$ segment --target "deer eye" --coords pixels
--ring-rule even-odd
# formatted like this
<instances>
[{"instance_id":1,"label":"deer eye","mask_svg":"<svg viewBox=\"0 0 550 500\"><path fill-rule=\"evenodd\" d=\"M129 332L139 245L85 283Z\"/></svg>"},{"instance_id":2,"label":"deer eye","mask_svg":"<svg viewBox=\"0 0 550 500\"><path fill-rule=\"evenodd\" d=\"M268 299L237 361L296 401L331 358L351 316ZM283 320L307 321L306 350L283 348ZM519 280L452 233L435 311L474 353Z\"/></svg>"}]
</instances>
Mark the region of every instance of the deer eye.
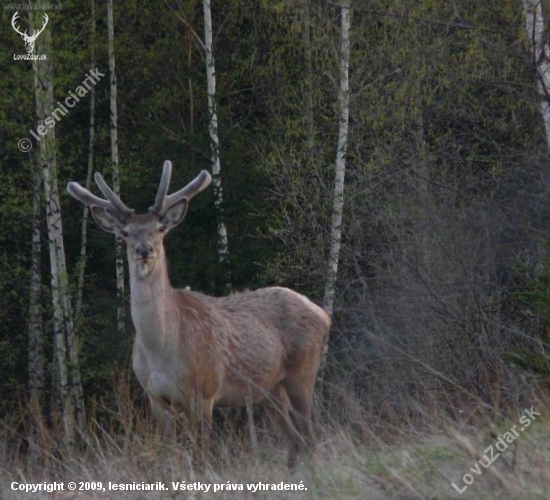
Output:
<instances>
[{"instance_id":1,"label":"deer eye","mask_svg":"<svg viewBox=\"0 0 550 500\"><path fill-rule=\"evenodd\" d=\"M161 233L166 231L166 226L164 225L160 225L158 229Z\"/></svg>"},{"instance_id":2,"label":"deer eye","mask_svg":"<svg viewBox=\"0 0 550 500\"><path fill-rule=\"evenodd\" d=\"M122 229L121 231L121 235L124 237L128 237L129 236L129 232L125 229Z\"/></svg>"}]
</instances>

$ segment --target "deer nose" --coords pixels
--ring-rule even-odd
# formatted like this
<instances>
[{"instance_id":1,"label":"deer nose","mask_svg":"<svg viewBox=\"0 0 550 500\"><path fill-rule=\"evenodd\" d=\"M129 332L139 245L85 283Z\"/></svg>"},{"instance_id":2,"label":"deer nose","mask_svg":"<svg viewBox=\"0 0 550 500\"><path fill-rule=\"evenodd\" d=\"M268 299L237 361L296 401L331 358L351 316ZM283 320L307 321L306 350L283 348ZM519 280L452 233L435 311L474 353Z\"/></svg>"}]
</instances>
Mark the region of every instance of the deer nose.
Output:
<instances>
[{"instance_id":1,"label":"deer nose","mask_svg":"<svg viewBox=\"0 0 550 500\"><path fill-rule=\"evenodd\" d=\"M148 258L150 254L151 254L153 249L151 244L145 243L141 243L136 246L136 253L143 258Z\"/></svg>"}]
</instances>

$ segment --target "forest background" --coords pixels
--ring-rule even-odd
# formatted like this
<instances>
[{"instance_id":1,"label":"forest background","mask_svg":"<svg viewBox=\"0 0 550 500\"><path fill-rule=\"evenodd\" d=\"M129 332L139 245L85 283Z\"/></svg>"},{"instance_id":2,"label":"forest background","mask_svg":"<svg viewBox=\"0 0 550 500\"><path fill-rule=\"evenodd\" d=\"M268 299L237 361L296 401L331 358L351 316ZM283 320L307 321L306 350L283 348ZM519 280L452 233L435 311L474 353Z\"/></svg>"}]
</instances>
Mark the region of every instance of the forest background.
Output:
<instances>
[{"instance_id":1,"label":"forest background","mask_svg":"<svg viewBox=\"0 0 550 500\"><path fill-rule=\"evenodd\" d=\"M459 480L489 443L533 404L543 412L534 438L525 436L506 463L492 466L474 486L492 493L548 495L550 443L542 439L548 405L550 280L548 253L550 221L548 159L550 141L547 34L544 16L549 6L534 0L468 1L409 0L334 2L319 0L212 0L212 52L215 62L216 94L208 88L205 0L82 2L71 0L32 9L6 3L0 13L0 378L2 429L6 443L3 471L42 481L79 472L106 482L107 471L120 470L121 481L139 478L151 463L133 463L130 440L150 431L146 401L131 372L132 327L121 254L111 236L103 233L64 189L68 181L89 182L90 172L99 171L120 190L123 201L142 213L152 204L164 159L174 162L173 189L181 187L206 168L222 183L193 200L185 223L166 240L172 284L214 295L271 285L288 286L330 309L333 319L327 361L317 395L322 463L327 476L304 472L320 495L336 491L359 497L367 488L373 498L452 496L451 479ZM96 68L105 76L38 142L30 132ZM17 9L20 31L49 22L36 41L35 54L47 53L47 63L15 60L14 54L25 54L24 42L10 25ZM229 467L209 478L236 480L237 470ZM250 434L242 428L234 443L246 449ZM186 450L164 462L178 468ZM349 61L343 12L349 13ZM244 475L257 476L262 465L254 462ZM69 437L61 421L75 419ZM21 151L21 138L31 139L30 151ZM528 453L518 448L529 443L541 446ZM331 266L337 239L338 268ZM329 456L342 456L339 469ZM61 242L66 270L59 263ZM113 104L113 73L116 77L115 108ZM100 465L87 465L91 453ZM66 457L81 465L71 470ZM219 127L211 129L214 110Z\"/></svg>"}]
</instances>

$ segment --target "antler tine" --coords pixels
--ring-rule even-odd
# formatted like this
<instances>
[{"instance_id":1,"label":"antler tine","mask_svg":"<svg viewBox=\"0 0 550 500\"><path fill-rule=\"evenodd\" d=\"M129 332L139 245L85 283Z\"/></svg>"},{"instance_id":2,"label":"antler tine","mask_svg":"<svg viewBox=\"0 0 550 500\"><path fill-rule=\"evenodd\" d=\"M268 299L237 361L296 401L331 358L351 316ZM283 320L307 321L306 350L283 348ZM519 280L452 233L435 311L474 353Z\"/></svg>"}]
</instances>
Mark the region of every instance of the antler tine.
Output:
<instances>
[{"instance_id":1,"label":"antler tine","mask_svg":"<svg viewBox=\"0 0 550 500\"><path fill-rule=\"evenodd\" d=\"M12 18L11 24L13 28L16 32L22 36L27 36L27 30L23 31L25 32L23 34L19 29L19 27L15 24L19 17L19 13L20 12L16 11Z\"/></svg>"},{"instance_id":2,"label":"antler tine","mask_svg":"<svg viewBox=\"0 0 550 500\"><path fill-rule=\"evenodd\" d=\"M48 23L49 19L48 15L45 12L44 15L44 19L42 28L39 30L35 29L34 31L33 29L33 37L36 38L40 35L45 28Z\"/></svg>"},{"instance_id":3,"label":"antler tine","mask_svg":"<svg viewBox=\"0 0 550 500\"><path fill-rule=\"evenodd\" d=\"M172 169L172 163L168 160L166 160L163 166L163 170L157 193L154 205L148 210L162 215L164 209L166 197L168 190L170 182Z\"/></svg>"},{"instance_id":4,"label":"antler tine","mask_svg":"<svg viewBox=\"0 0 550 500\"><path fill-rule=\"evenodd\" d=\"M78 200L87 205L95 205L100 206L107 209L113 210L112 204L108 201L103 199L96 196L76 182L69 182L67 186L67 190L71 196Z\"/></svg>"},{"instance_id":5,"label":"antler tine","mask_svg":"<svg viewBox=\"0 0 550 500\"><path fill-rule=\"evenodd\" d=\"M120 215L127 216L133 214L135 211L126 206L121 200L111 189L106 183L100 173L96 172L94 176L96 183L105 196L107 197L110 203L112 208L117 211Z\"/></svg>"},{"instance_id":6,"label":"antler tine","mask_svg":"<svg viewBox=\"0 0 550 500\"><path fill-rule=\"evenodd\" d=\"M167 196L165 202L165 207L169 207L181 200L181 199L186 198L189 200L197 194L206 188L211 183L212 179L211 175L204 169L197 177L186 186L178 191L172 194Z\"/></svg>"}]
</instances>

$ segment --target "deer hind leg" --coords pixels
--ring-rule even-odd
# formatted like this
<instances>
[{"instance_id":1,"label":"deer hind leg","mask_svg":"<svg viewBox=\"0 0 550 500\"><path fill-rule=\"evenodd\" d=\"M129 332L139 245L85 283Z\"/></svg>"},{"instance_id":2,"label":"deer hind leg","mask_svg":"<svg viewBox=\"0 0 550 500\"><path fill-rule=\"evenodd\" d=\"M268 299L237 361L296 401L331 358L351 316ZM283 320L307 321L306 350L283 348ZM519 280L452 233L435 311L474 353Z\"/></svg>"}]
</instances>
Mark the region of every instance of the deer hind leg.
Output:
<instances>
[{"instance_id":1,"label":"deer hind leg","mask_svg":"<svg viewBox=\"0 0 550 500\"><path fill-rule=\"evenodd\" d=\"M198 416L200 420L200 424L198 430L199 435L198 442L199 448L204 460L208 461L210 458L210 441L212 430L213 401L204 399L200 401L200 406L198 410Z\"/></svg>"},{"instance_id":2,"label":"deer hind leg","mask_svg":"<svg viewBox=\"0 0 550 500\"><path fill-rule=\"evenodd\" d=\"M272 390L269 400L269 411L270 419L276 423L289 443L288 466L292 469L296 465L296 460L300 450L300 442L302 438L292 419L290 412L291 407L291 403L285 387L280 383Z\"/></svg>"},{"instance_id":3,"label":"deer hind leg","mask_svg":"<svg viewBox=\"0 0 550 500\"><path fill-rule=\"evenodd\" d=\"M317 441L314 429L312 417L313 409L313 391L314 379L309 383L303 383L303 380L295 381L290 379L284 381L284 386L291 404L291 417L297 430L301 438L296 441L297 446L296 455L300 453L307 453L310 457L316 451Z\"/></svg>"}]
</instances>

